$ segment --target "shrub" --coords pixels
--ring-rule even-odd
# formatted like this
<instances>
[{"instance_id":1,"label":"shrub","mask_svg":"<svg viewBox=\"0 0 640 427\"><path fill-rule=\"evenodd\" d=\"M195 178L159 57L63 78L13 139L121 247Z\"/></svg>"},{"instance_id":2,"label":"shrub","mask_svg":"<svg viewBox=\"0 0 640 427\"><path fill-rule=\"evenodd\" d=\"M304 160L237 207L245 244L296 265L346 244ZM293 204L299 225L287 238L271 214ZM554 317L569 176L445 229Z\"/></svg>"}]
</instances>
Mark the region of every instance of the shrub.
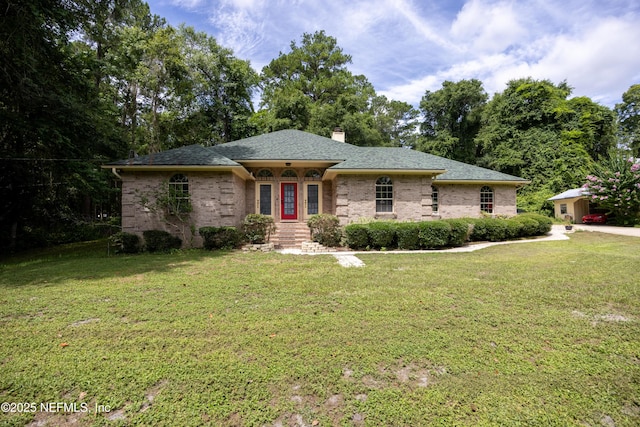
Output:
<instances>
[{"instance_id":1,"label":"shrub","mask_svg":"<svg viewBox=\"0 0 640 427\"><path fill-rule=\"evenodd\" d=\"M469 220L472 226L472 230L470 236L470 241L482 241L487 240L486 235L487 235L486 218L470 218Z\"/></svg>"},{"instance_id":2,"label":"shrub","mask_svg":"<svg viewBox=\"0 0 640 427\"><path fill-rule=\"evenodd\" d=\"M160 230L147 230L143 231L143 235L145 243L145 249L149 252L167 252L173 249L180 249L182 245L182 240L166 231Z\"/></svg>"},{"instance_id":3,"label":"shrub","mask_svg":"<svg viewBox=\"0 0 640 427\"><path fill-rule=\"evenodd\" d=\"M247 241L251 243L262 244L268 242L272 233L275 231L275 226L273 218L267 215L255 214L250 214L245 217L242 226L243 232Z\"/></svg>"},{"instance_id":4,"label":"shrub","mask_svg":"<svg viewBox=\"0 0 640 427\"><path fill-rule=\"evenodd\" d=\"M370 243L372 247L377 249L388 248L395 248L396 227L394 222L383 221L369 223L368 231Z\"/></svg>"},{"instance_id":5,"label":"shrub","mask_svg":"<svg viewBox=\"0 0 640 427\"><path fill-rule=\"evenodd\" d=\"M396 229L397 245L399 249L408 250L416 250L420 248L419 231L419 223L406 222L404 223L397 223Z\"/></svg>"},{"instance_id":6,"label":"shrub","mask_svg":"<svg viewBox=\"0 0 640 427\"><path fill-rule=\"evenodd\" d=\"M508 218L510 219L505 220L506 228L506 239L515 239L521 236L522 230L522 223L512 218Z\"/></svg>"},{"instance_id":7,"label":"shrub","mask_svg":"<svg viewBox=\"0 0 640 427\"><path fill-rule=\"evenodd\" d=\"M205 249L213 250L220 249L233 249L238 247L242 241L242 234L236 227L226 226L221 227L203 227L199 229L199 233L204 239L203 245Z\"/></svg>"},{"instance_id":8,"label":"shrub","mask_svg":"<svg viewBox=\"0 0 640 427\"><path fill-rule=\"evenodd\" d=\"M368 248L370 244L368 230L369 224L358 224L356 223L347 225L344 229L345 237L347 246L353 249L364 249Z\"/></svg>"},{"instance_id":9,"label":"shrub","mask_svg":"<svg viewBox=\"0 0 640 427\"><path fill-rule=\"evenodd\" d=\"M135 234L124 232L118 232L109 238L110 243L116 248L116 253L124 253L129 254L138 253L142 250L141 246L140 237Z\"/></svg>"},{"instance_id":10,"label":"shrub","mask_svg":"<svg viewBox=\"0 0 640 427\"><path fill-rule=\"evenodd\" d=\"M507 239L507 225L505 219L495 218L486 218L485 221L486 234L485 236L486 240L493 242L502 241Z\"/></svg>"},{"instance_id":11,"label":"shrub","mask_svg":"<svg viewBox=\"0 0 640 427\"><path fill-rule=\"evenodd\" d=\"M307 223L311 231L312 240L326 246L332 247L339 246L342 235L338 217L328 214L318 214L310 217Z\"/></svg>"},{"instance_id":12,"label":"shrub","mask_svg":"<svg viewBox=\"0 0 640 427\"><path fill-rule=\"evenodd\" d=\"M464 245L469 239L471 231L471 226L468 220L461 219L449 219L444 221L449 224L451 230L449 235L448 246L456 247Z\"/></svg>"},{"instance_id":13,"label":"shrub","mask_svg":"<svg viewBox=\"0 0 640 427\"><path fill-rule=\"evenodd\" d=\"M546 234L551 231L553 223L552 219L546 216L540 214L532 213L525 214L519 215L519 217L528 218L534 220L538 222L538 226L536 231L536 235L542 235Z\"/></svg>"},{"instance_id":14,"label":"shrub","mask_svg":"<svg viewBox=\"0 0 640 427\"><path fill-rule=\"evenodd\" d=\"M419 238L420 246L424 248L431 249L439 248L447 246L449 241L451 230L450 224L444 221L436 220L438 221L426 221L419 223Z\"/></svg>"},{"instance_id":15,"label":"shrub","mask_svg":"<svg viewBox=\"0 0 640 427\"><path fill-rule=\"evenodd\" d=\"M511 220L520 223L520 230L519 237L526 237L535 236L539 228L539 224L536 220L531 217L522 215L518 215Z\"/></svg>"}]
</instances>

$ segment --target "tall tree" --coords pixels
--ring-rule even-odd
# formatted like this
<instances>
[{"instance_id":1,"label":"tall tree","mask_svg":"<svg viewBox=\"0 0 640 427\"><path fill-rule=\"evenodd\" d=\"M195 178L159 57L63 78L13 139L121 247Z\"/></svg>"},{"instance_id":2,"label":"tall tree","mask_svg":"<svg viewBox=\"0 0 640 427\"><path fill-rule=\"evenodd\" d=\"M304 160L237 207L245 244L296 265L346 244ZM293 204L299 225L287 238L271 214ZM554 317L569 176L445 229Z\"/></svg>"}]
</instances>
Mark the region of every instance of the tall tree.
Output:
<instances>
[{"instance_id":1,"label":"tall tree","mask_svg":"<svg viewBox=\"0 0 640 427\"><path fill-rule=\"evenodd\" d=\"M138 65L135 71L135 78L139 90L137 96L139 102L144 135L142 140L141 149L147 152L156 152L171 148L172 144L166 126L166 121L171 121L170 104L180 97L186 87L183 82L187 74L187 70L180 49L180 42L174 28L169 26L163 26L152 33L150 37L144 40L142 47L143 51L142 60Z\"/></svg>"},{"instance_id":2,"label":"tall tree","mask_svg":"<svg viewBox=\"0 0 640 427\"><path fill-rule=\"evenodd\" d=\"M406 102L390 100L385 96L375 96L371 103L371 109L375 129L384 137L383 145L410 148L415 148L417 141L416 126L419 112Z\"/></svg>"},{"instance_id":3,"label":"tall tree","mask_svg":"<svg viewBox=\"0 0 640 427\"><path fill-rule=\"evenodd\" d=\"M353 77L346 67L351 61L351 56L344 53L342 49L337 45L337 39L327 35L323 30L313 34L303 33L301 46L297 46L296 42L292 41L290 45L291 52L287 54L282 53L262 69L264 86L263 93L263 104L269 107L271 101L280 90L294 87L302 94L313 102L327 103L337 100L348 89L353 85Z\"/></svg>"},{"instance_id":4,"label":"tall tree","mask_svg":"<svg viewBox=\"0 0 640 427\"><path fill-rule=\"evenodd\" d=\"M634 84L622 96L622 103L616 104L615 109L619 125L619 136L621 144L626 148L632 151L633 156L640 157L640 84Z\"/></svg>"},{"instance_id":5,"label":"tall tree","mask_svg":"<svg viewBox=\"0 0 640 427\"><path fill-rule=\"evenodd\" d=\"M82 23L83 42L87 43L95 54L96 63L94 69L96 87L101 84L104 76L108 74L109 65L106 61L107 54L120 43L118 30L126 26L133 25L137 17L150 15L149 6L140 0L94 0L92 1L79 1L85 18Z\"/></svg>"},{"instance_id":6,"label":"tall tree","mask_svg":"<svg viewBox=\"0 0 640 427\"><path fill-rule=\"evenodd\" d=\"M486 103L488 97L479 80L473 79L456 82L444 81L441 89L433 92L427 90L420 103L420 109L424 119L420 126L422 138L420 149L433 154L456 160L474 164L478 155L475 138L480 128L480 121L482 109Z\"/></svg>"},{"instance_id":7,"label":"tall tree","mask_svg":"<svg viewBox=\"0 0 640 427\"><path fill-rule=\"evenodd\" d=\"M322 31L311 34L304 33L300 47L295 41L291 42L289 53L282 53L262 69L262 86L263 90L261 106L263 110L258 113L253 121L261 132L287 128L294 128L328 136L334 127L339 126L346 131L348 142L358 145L381 145L386 138L375 128L373 114L371 110L372 101L376 95L373 87L364 76L352 74L346 67L352 60L337 44L337 40Z\"/></svg>"},{"instance_id":8,"label":"tall tree","mask_svg":"<svg viewBox=\"0 0 640 427\"><path fill-rule=\"evenodd\" d=\"M258 74L252 69L249 62L235 58L231 50L219 46L215 39L202 32L196 32L193 28L184 26L180 28L182 54L188 71L188 90L182 93L178 107L181 115L175 126L176 137L182 145L193 143L202 143L210 145L236 140L252 135L254 131L249 121L253 113L252 97L259 80Z\"/></svg>"}]
</instances>

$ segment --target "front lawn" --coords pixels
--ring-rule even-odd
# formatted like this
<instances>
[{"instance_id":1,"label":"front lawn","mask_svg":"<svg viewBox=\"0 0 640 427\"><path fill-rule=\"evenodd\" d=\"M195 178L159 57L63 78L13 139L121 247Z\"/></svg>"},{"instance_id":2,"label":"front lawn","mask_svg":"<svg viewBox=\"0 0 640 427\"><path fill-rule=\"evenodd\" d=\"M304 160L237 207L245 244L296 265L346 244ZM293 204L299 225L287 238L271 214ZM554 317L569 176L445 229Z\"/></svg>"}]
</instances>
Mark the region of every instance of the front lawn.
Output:
<instances>
[{"instance_id":1,"label":"front lawn","mask_svg":"<svg viewBox=\"0 0 640 427\"><path fill-rule=\"evenodd\" d=\"M403 254L361 254L365 268L342 268L333 256L309 256L193 250L162 255L106 256L104 245L84 245L5 260L0 267L0 401L9 403L0 417L0 425L164 425L284 426L548 425L634 426L640 424L640 238L577 232L565 241L498 246L471 253Z\"/></svg>"}]
</instances>

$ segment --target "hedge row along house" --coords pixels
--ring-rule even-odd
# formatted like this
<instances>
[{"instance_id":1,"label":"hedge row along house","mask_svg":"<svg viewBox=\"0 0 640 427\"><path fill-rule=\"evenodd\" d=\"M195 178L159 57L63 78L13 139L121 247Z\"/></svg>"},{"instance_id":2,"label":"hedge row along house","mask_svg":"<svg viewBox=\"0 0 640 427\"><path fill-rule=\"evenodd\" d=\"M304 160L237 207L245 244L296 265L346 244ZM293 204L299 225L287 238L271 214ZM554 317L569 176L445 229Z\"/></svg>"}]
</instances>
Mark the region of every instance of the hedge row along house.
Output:
<instances>
[{"instance_id":1,"label":"hedge row along house","mask_svg":"<svg viewBox=\"0 0 640 427\"><path fill-rule=\"evenodd\" d=\"M110 169L122 182L122 227L125 232L140 234L145 230L158 229L172 230L162 218L143 204L140 197L166 185L191 202L189 217L194 229L206 226L239 226L247 214L256 213L272 216L279 230L291 227L306 228L305 221L314 214L325 213L337 216L343 225L365 218L417 221L463 217L478 217L483 214L512 216L516 214L516 189L529 182L524 179L405 148L375 147L360 147L346 143L344 133L337 128L331 139L296 130L282 130L210 147L193 145L114 162L103 166Z\"/></svg>"}]
</instances>

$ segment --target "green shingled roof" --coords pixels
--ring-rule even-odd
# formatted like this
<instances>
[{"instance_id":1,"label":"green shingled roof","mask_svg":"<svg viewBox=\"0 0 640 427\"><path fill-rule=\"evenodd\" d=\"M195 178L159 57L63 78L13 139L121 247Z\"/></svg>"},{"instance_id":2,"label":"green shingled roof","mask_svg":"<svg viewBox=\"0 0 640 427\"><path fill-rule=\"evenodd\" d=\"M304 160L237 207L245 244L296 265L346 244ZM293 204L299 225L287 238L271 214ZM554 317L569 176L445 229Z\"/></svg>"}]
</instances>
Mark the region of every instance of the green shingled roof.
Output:
<instances>
[{"instance_id":1,"label":"green shingled roof","mask_svg":"<svg viewBox=\"0 0 640 427\"><path fill-rule=\"evenodd\" d=\"M414 171L423 171L436 174L435 182L477 181L482 182L498 181L519 184L529 182L521 178L451 160L410 149L383 147L360 147L298 130L283 130L210 147L192 145L153 154L115 162L105 166L188 166L241 167L244 161L272 161L276 160L293 161L317 161L332 164L326 171L336 174L361 170Z\"/></svg>"},{"instance_id":2,"label":"green shingled roof","mask_svg":"<svg viewBox=\"0 0 640 427\"><path fill-rule=\"evenodd\" d=\"M211 148L216 152L236 161L249 160L300 160L323 161L342 161L352 156L358 147L313 134L296 130L282 130L219 145Z\"/></svg>"},{"instance_id":3,"label":"green shingled roof","mask_svg":"<svg viewBox=\"0 0 640 427\"><path fill-rule=\"evenodd\" d=\"M348 159L330 168L332 170L338 171L343 170L371 169L390 170L415 170L436 171L445 172L443 158L412 150L403 148L379 147L357 147Z\"/></svg>"},{"instance_id":4,"label":"green shingled roof","mask_svg":"<svg viewBox=\"0 0 640 427\"><path fill-rule=\"evenodd\" d=\"M525 184L529 182L528 180L518 177L484 168L479 167L456 161L442 158L444 168L447 169L445 173L436 177L435 182L460 181L480 181L478 182L494 181L511 182Z\"/></svg>"},{"instance_id":5,"label":"green shingled roof","mask_svg":"<svg viewBox=\"0 0 640 427\"><path fill-rule=\"evenodd\" d=\"M241 166L240 164L208 148L198 145L190 145L157 153L114 162L108 166L204 166Z\"/></svg>"}]
</instances>

